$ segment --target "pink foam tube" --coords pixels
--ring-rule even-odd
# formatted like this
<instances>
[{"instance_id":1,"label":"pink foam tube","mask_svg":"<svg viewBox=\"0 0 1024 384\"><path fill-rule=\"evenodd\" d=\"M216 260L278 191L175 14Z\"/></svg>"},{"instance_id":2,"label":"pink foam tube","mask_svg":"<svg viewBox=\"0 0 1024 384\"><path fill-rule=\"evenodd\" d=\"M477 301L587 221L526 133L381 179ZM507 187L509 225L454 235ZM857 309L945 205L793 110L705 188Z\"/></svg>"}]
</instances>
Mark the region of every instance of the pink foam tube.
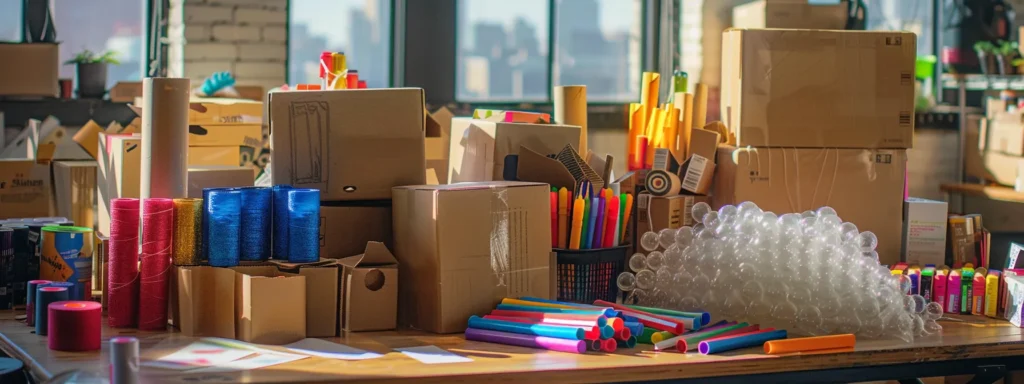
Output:
<instances>
[{"instance_id":1,"label":"pink foam tube","mask_svg":"<svg viewBox=\"0 0 1024 384\"><path fill-rule=\"evenodd\" d=\"M483 319L497 320L520 323L527 324L538 324L560 326L564 326L564 324L551 324L545 323L538 319L511 317L484 315ZM587 340L595 340L600 338L600 330L595 324L589 324L591 325L578 326L586 331L585 338Z\"/></svg>"},{"instance_id":2,"label":"pink foam tube","mask_svg":"<svg viewBox=\"0 0 1024 384\"><path fill-rule=\"evenodd\" d=\"M530 335L516 334L504 332L471 328L467 328L465 332L465 338L468 340L520 346L564 352L573 353L584 353L588 347L585 340L572 340Z\"/></svg>"}]
</instances>

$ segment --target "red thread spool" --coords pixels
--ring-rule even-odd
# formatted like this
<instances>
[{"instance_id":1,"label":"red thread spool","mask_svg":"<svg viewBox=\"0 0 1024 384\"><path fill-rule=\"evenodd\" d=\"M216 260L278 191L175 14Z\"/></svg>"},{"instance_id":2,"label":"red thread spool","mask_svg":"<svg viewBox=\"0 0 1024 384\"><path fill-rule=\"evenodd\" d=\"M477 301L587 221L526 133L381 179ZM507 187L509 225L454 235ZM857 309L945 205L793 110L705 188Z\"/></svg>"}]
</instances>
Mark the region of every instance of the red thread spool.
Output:
<instances>
[{"instance_id":1,"label":"red thread spool","mask_svg":"<svg viewBox=\"0 0 1024 384\"><path fill-rule=\"evenodd\" d=\"M134 327L137 323L139 291L138 272L138 251L139 211L140 207L139 199L129 198L112 199L111 206L111 221L108 254L108 324L112 327Z\"/></svg>"},{"instance_id":2,"label":"red thread spool","mask_svg":"<svg viewBox=\"0 0 1024 384\"><path fill-rule=\"evenodd\" d=\"M139 312L139 330L164 330L167 325L168 273L170 265L173 224L173 200L164 198L150 198L143 201L143 211L142 232L143 238L140 271Z\"/></svg>"},{"instance_id":3,"label":"red thread spool","mask_svg":"<svg viewBox=\"0 0 1024 384\"><path fill-rule=\"evenodd\" d=\"M76 352L81 351L92 351L100 349L101 335L101 305L95 302L87 301L61 301L48 305L48 346L51 350Z\"/></svg>"}]
</instances>

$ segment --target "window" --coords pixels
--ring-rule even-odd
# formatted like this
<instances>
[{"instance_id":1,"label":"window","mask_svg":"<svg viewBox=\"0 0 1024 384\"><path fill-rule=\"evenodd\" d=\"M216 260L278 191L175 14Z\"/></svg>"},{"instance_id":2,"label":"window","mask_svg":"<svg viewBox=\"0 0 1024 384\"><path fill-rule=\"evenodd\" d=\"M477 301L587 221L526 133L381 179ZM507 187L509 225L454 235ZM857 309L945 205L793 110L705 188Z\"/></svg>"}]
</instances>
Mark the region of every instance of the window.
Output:
<instances>
[{"instance_id":1,"label":"window","mask_svg":"<svg viewBox=\"0 0 1024 384\"><path fill-rule=\"evenodd\" d=\"M52 9L59 48L59 58L62 63L72 58L84 49L99 53L109 50L116 52L120 64L110 66L108 70L107 87L111 87L119 81L139 81L142 77L144 42L143 0L54 0ZM60 65L60 78L75 78L75 67L72 65Z\"/></svg>"},{"instance_id":2,"label":"window","mask_svg":"<svg viewBox=\"0 0 1024 384\"><path fill-rule=\"evenodd\" d=\"M549 93L548 49L549 27L549 0L524 0L508 1L486 0L458 0L456 8L457 53L456 86L456 98L462 101L483 101L488 102L511 101L547 101Z\"/></svg>"},{"instance_id":3,"label":"window","mask_svg":"<svg viewBox=\"0 0 1024 384\"><path fill-rule=\"evenodd\" d=\"M22 0L0 0L0 42L20 42L22 39L21 27L22 27Z\"/></svg>"},{"instance_id":4,"label":"window","mask_svg":"<svg viewBox=\"0 0 1024 384\"><path fill-rule=\"evenodd\" d=\"M288 82L292 84L305 83L319 84L319 60L321 51L345 52L348 69L358 70L360 80L365 80L370 88L389 87L391 41L390 0L291 0L289 20Z\"/></svg>"},{"instance_id":5,"label":"window","mask_svg":"<svg viewBox=\"0 0 1024 384\"><path fill-rule=\"evenodd\" d=\"M867 12L867 30L888 30L907 31L915 33L917 37L917 51L919 55L928 55L933 54L933 38L932 31L934 26L932 0L864 0Z\"/></svg>"},{"instance_id":6,"label":"window","mask_svg":"<svg viewBox=\"0 0 1024 384\"><path fill-rule=\"evenodd\" d=\"M555 62L552 75L554 85L586 85L588 101L623 101L639 99L641 66L641 22L642 5L640 0L556 0L555 33Z\"/></svg>"}]
</instances>

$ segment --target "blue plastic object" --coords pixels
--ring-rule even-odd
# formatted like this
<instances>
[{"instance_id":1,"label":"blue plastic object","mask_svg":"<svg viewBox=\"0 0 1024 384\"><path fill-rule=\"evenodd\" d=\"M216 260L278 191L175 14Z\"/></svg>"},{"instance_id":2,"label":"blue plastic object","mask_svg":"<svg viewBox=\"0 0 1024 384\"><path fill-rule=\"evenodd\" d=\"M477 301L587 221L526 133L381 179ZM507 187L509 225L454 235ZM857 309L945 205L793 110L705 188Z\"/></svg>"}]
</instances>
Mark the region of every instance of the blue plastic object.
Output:
<instances>
[{"instance_id":1,"label":"blue plastic object","mask_svg":"<svg viewBox=\"0 0 1024 384\"><path fill-rule=\"evenodd\" d=\"M539 324L531 324L481 318L474 315L469 318L468 326L470 328L482 329L530 335L575 340L584 340L585 330L579 327L560 326Z\"/></svg>"},{"instance_id":2,"label":"blue plastic object","mask_svg":"<svg viewBox=\"0 0 1024 384\"><path fill-rule=\"evenodd\" d=\"M320 191L316 189L292 189L287 191L288 231L288 251L287 258L290 263L307 263L319 261L320 199Z\"/></svg>"},{"instance_id":3,"label":"blue plastic object","mask_svg":"<svg viewBox=\"0 0 1024 384\"><path fill-rule=\"evenodd\" d=\"M221 89L234 85L236 81L230 73L225 71L226 72L217 72L205 79L201 86L200 90L204 95L211 96Z\"/></svg>"},{"instance_id":4,"label":"blue plastic object","mask_svg":"<svg viewBox=\"0 0 1024 384\"><path fill-rule=\"evenodd\" d=\"M265 261L269 259L271 251L271 215L267 215L271 210L271 189L266 187L248 187L239 189L241 196L240 260L248 261Z\"/></svg>"},{"instance_id":5,"label":"blue plastic object","mask_svg":"<svg viewBox=\"0 0 1024 384\"><path fill-rule=\"evenodd\" d=\"M216 267L231 267L239 265L240 255L241 213L241 192L236 189L214 189L208 192L204 190L207 197L204 201L205 213L209 220L203 224L206 231L203 235L204 243L207 244L209 265Z\"/></svg>"},{"instance_id":6,"label":"blue plastic object","mask_svg":"<svg viewBox=\"0 0 1024 384\"><path fill-rule=\"evenodd\" d=\"M787 331L783 330L776 330L768 332L762 332L736 336L715 340L708 340L700 342L698 346L699 352L703 354L710 354L717 353L744 348L763 345L767 341L782 339L787 338Z\"/></svg>"},{"instance_id":7,"label":"blue plastic object","mask_svg":"<svg viewBox=\"0 0 1024 384\"><path fill-rule=\"evenodd\" d=\"M289 185L277 185L272 187L273 209L273 246L272 259L287 260L288 248L288 196L287 191L293 188Z\"/></svg>"}]
</instances>

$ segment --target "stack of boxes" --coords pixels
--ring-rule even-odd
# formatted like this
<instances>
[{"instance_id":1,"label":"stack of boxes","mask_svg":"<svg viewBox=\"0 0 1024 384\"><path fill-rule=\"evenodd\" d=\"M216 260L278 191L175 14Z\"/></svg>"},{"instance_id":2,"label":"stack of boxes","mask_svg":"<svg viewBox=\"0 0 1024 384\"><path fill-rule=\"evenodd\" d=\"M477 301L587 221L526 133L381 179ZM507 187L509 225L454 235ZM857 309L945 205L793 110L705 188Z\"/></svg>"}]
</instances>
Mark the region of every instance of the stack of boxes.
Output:
<instances>
[{"instance_id":1,"label":"stack of boxes","mask_svg":"<svg viewBox=\"0 0 1024 384\"><path fill-rule=\"evenodd\" d=\"M194 98L190 101L189 118L188 166L250 166L253 157L263 145L262 125L263 103L258 101L234 99Z\"/></svg>"},{"instance_id":2,"label":"stack of boxes","mask_svg":"<svg viewBox=\"0 0 1024 384\"><path fill-rule=\"evenodd\" d=\"M907 151L913 141L914 66L916 54L915 35L907 32L826 31L818 30L760 30L732 29L724 32L721 108L725 122L736 137L737 147L719 147L713 195L714 207L751 200L765 210L778 213L801 212L825 206L832 206L842 219L857 224L859 231L873 231L879 239L878 252L882 264L894 264L900 260L902 212L905 190Z\"/></svg>"}]
</instances>

